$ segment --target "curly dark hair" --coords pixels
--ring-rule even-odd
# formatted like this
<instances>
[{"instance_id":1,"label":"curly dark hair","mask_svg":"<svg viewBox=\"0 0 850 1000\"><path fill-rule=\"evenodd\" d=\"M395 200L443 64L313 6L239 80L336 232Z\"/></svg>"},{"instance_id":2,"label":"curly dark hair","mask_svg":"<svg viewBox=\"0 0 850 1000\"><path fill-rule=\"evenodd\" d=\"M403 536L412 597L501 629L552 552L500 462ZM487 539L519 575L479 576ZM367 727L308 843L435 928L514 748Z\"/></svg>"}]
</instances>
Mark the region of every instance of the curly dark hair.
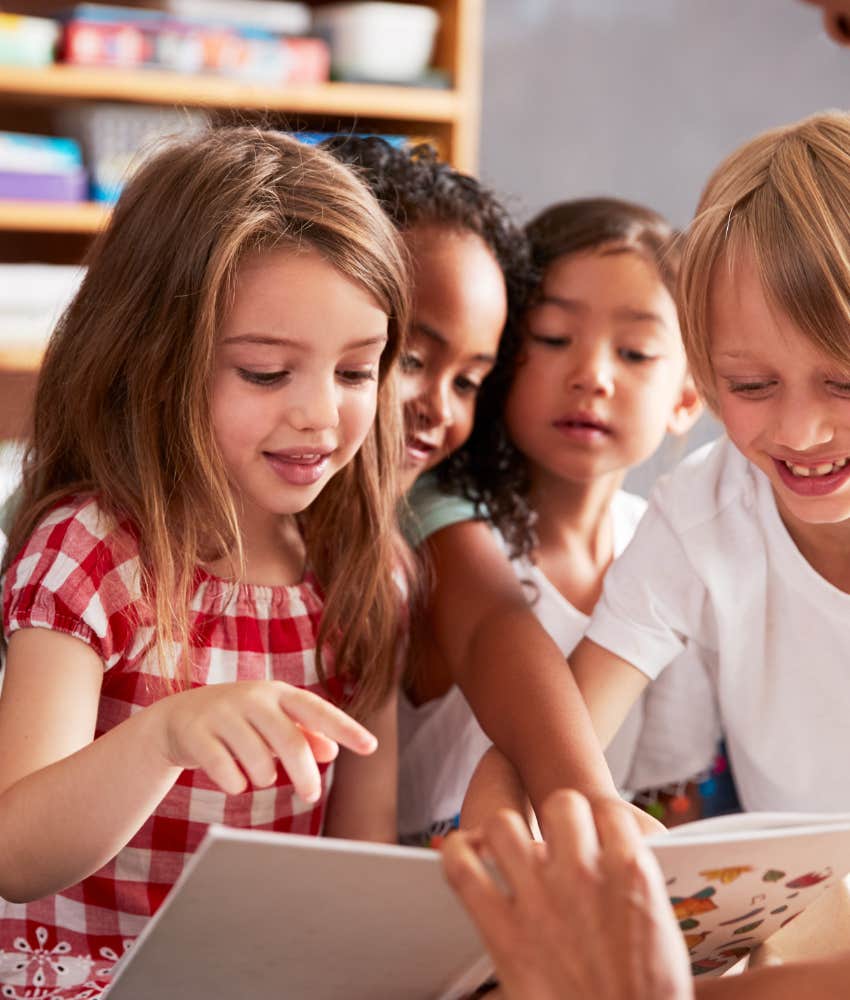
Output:
<instances>
[{"instance_id":1,"label":"curly dark hair","mask_svg":"<svg viewBox=\"0 0 850 1000\"><path fill-rule=\"evenodd\" d=\"M515 320L506 331L499 349L499 363L482 387L477 403L474 427L466 443L440 467L441 478L475 501L506 539L512 556L531 555L534 549L533 514L528 500L531 484L528 461L511 440L504 421L506 400L516 371L522 340L521 322ZM618 199L600 197L564 201L545 210L526 225L536 292L549 265L562 256L594 250L608 244L623 244L642 254L657 267L658 273L671 295L675 295L675 282L681 257L677 236L663 216L643 206ZM534 292L524 301L533 301Z\"/></svg>"},{"instance_id":2,"label":"curly dark hair","mask_svg":"<svg viewBox=\"0 0 850 1000\"><path fill-rule=\"evenodd\" d=\"M510 461L516 453L505 433L499 410L513 375L520 339L517 325L537 280L526 236L496 195L480 181L439 160L436 150L427 143L408 148L397 148L379 137L338 136L325 141L322 146L358 172L399 229L404 230L417 225L433 223L477 234L493 253L504 275L508 302L508 314L494 366L479 390L476 413L498 413L499 420L476 420L470 441L444 460L436 470L441 489L464 496L475 504L477 516L499 528L513 554L529 553L533 547L532 514L527 502L527 473ZM491 401L499 400L497 409Z\"/></svg>"}]
</instances>

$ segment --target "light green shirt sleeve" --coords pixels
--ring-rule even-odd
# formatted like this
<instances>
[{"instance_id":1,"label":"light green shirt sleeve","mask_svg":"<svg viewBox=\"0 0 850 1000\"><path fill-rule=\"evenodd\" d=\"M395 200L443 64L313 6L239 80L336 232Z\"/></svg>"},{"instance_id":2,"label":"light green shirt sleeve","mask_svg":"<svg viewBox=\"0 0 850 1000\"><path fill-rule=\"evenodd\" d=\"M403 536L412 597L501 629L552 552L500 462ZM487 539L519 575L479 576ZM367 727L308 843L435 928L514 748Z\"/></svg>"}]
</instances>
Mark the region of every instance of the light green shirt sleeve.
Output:
<instances>
[{"instance_id":1,"label":"light green shirt sleeve","mask_svg":"<svg viewBox=\"0 0 850 1000\"><path fill-rule=\"evenodd\" d=\"M0 533L7 537L21 501L22 488L20 484L0 506Z\"/></svg>"},{"instance_id":2,"label":"light green shirt sleeve","mask_svg":"<svg viewBox=\"0 0 850 1000\"><path fill-rule=\"evenodd\" d=\"M465 498L443 492L433 474L426 474L419 477L407 495L407 507L402 516L402 529L409 544L416 548L431 535L443 528L456 523L477 519L475 504Z\"/></svg>"}]
</instances>

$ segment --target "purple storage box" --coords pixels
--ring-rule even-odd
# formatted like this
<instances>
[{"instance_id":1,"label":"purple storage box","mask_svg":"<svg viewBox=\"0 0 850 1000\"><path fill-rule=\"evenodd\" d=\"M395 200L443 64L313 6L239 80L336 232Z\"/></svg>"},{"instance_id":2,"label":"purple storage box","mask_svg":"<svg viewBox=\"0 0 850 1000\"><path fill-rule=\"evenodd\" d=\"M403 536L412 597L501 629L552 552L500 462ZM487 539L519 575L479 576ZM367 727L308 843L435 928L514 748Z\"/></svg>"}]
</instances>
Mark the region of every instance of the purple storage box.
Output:
<instances>
[{"instance_id":1,"label":"purple storage box","mask_svg":"<svg viewBox=\"0 0 850 1000\"><path fill-rule=\"evenodd\" d=\"M0 199L75 202L85 201L87 197L87 176L85 170L81 169L77 171L51 174L47 173L29 173L0 170Z\"/></svg>"}]
</instances>

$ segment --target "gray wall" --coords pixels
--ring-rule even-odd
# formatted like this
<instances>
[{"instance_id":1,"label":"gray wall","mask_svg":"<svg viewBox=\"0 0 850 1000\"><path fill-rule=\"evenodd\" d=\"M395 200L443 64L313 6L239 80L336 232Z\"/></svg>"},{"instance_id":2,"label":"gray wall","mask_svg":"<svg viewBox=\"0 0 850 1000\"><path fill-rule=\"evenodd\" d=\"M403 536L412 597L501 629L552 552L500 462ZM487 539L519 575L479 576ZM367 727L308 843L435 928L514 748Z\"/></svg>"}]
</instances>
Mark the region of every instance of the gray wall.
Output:
<instances>
[{"instance_id":1,"label":"gray wall","mask_svg":"<svg viewBox=\"0 0 850 1000\"><path fill-rule=\"evenodd\" d=\"M707 175L724 155L757 132L825 108L850 107L850 50L839 47L825 35L818 10L797 0L486 0L481 175L507 198L522 220L556 200L595 194L610 194L642 202L665 213L676 226L687 225ZM629 478L630 487L642 492L680 450L668 448ZM701 422L689 443L698 443L717 433L713 423Z\"/></svg>"},{"instance_id":2,"label":"gray wall","mask_svg":"<svg viewBox=\"0 0 850 1000\"><path fill-rule=\"evenodd\" d=\"M725 154L759 131L829 107L850 107L850 51L829 40L821 27L819 11L797 0L486 0L481 175L511 197L523 217L560 198L605 193L642 201L665 213L677 226L688 222L706 176Z\"/></svg>"}]
</instances>

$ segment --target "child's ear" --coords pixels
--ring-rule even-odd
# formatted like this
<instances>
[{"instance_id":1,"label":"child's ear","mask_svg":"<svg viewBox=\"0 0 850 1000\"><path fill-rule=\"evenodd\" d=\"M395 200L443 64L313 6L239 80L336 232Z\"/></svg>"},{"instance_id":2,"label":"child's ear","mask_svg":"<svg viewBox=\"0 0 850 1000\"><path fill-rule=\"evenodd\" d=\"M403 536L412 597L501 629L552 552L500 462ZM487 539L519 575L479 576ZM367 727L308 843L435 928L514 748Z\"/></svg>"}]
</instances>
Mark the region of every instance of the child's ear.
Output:
<instances>
[{"instance_id":1,"label":"child's ear","mask_svg":"<svg viewBox=\"0 0 850 1000\"><path fill-rule=\"evenodd\" d=\"M685 377L679 396L667 424L667 432L675 436L681 436L685 434L693 427L703 410L703 404L697 392L694 381L689 373Z\"/></svg>"}]
</instances>

